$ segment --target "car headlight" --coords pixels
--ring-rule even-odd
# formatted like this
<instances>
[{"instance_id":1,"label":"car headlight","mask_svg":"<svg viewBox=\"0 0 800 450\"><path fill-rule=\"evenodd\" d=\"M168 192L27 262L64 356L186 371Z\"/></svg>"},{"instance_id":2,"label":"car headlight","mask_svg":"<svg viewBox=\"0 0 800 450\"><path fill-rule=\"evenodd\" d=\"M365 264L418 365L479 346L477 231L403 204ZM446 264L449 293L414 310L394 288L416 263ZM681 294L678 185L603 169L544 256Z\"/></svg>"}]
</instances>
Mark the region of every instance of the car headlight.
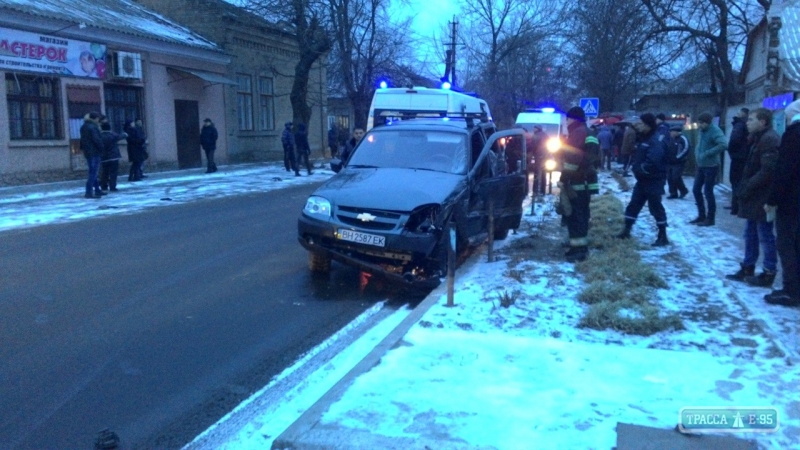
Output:
<instances>
[{"instance_id":1,"label":"car headlight","mask_svg":"<svg viewBox=\"0 0 800 450\"><path fill-rule=\"evenodd\" d=\"M556 160L550 159L545 162L545 167L546 171L550 172L555 170L557 166Z\"/></svg>"},{"instance_id":2,"label":"car headlight","mask_svg":"<svg viewBox=\"0 0 800 450\"><path fill-rule=\"evenodd\" d=\"M308 215L327 219L331 217L331 206L330 202L326 199L322 197L316 196L312 196L308 198L308 199L304 208L303 212Z\"/></svg>"},{"instance_id":3,"label":"car headlight","mask_svg":"<svg viewBox=\"0 0 800 450\"><path fill-rule=\"evenodd\" d=\"M560 139L556 137L552 137L546 142L546 146L547 150L551 153L555 153L559 151L561 147L561 143Z\"/></svg>"}]
</instances>

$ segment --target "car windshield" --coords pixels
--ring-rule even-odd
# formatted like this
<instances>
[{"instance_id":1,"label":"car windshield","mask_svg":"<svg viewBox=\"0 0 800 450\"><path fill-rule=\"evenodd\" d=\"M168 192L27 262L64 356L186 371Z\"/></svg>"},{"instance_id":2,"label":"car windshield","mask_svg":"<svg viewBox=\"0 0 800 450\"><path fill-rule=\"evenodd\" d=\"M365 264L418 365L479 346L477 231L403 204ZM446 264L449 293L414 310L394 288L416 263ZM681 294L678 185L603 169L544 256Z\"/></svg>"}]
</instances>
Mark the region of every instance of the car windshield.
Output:
<instances>
[{"instance_id":1,"label":"car windshield","mask_svg":"<svg viewBox=\"0 0 800 450\"><path fill-rule=\"evenodd\" d=\"M372 131L364 137L348 162L349 167L405 168L430 170L455 174L465 174L467 165L466 134L443 131L395 129L382 128Z\"/></svg>"}]
</instances>

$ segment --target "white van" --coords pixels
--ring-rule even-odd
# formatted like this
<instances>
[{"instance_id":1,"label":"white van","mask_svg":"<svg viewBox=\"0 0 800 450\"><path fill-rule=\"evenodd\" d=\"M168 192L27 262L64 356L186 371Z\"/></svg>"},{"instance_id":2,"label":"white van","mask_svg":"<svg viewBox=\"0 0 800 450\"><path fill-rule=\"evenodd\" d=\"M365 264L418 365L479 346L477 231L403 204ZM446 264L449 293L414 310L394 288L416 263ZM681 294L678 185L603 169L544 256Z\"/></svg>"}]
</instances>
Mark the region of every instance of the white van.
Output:
<instances>
[{"instance_id":1,"label":"white van","mask_svg":"<svg viewBox=\"0 0 800 450\"><path fill-rule=\"evenodd\" d=\"M526 129L528 133L533 133L533 126L540 125L545 133L552 137L558 137L566 134L565 116L551 108L541 108L543 109L530 110L520 113L516 119L515 126Z\"/></svg>"},{"instance_id":2,"label":"white van","mask_svg":"<svg viewBox=\"0 0 800 450\"><path fill-rule=\"evenodd\" d=\"M456 117L475 118L492 121L490 110L486 101L469 95L445 89L434 89L422 87L411 87L409 88L383 88L376 90L370 107L367 125L367 132L375 126L379 126L397 120L424 117Z\"/></svg>"}]
</instances>

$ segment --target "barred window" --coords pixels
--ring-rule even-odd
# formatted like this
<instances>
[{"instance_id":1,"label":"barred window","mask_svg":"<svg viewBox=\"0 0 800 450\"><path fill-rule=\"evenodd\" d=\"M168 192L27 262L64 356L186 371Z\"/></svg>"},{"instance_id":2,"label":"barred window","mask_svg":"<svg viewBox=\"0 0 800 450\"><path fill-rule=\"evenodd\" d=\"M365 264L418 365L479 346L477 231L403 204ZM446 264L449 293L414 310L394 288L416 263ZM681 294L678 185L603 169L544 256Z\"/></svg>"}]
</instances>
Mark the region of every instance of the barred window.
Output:
<instances>
[{"instance_id":1,"label":"barred window","mask_svg":"<svg viewBox=\"0 0 800 450\"><path fill-rule=\"evenodd\" d=\"M60 106L59 79L39 76L27 76L9 73L6 78L10 136L11 140L60 139L62 135L60 120Z\"/></svg>"},{"instance_id":2,"label":"barred window","mask_svg":"<svg viewBox=\"0 0 800 450\"><path fill-rule=\"evenodd\" d=\"M241 130L253 130L253 100L252 79L250 75L242 74L237 74L237 81L238 85L237 90L237 104L239 128Z\"/></svg>"},{"instance_id":3,"label":"barred window","mask_svg":"<svg viewBox=\"0 0 800 450\"><path fill-rule=\"evenodd\" d=\"M129 120L143 119L142 110L142 88L137 87L110 85L105 85L104 89L106 113L113 130L118 132L122 131L125 122Z\"/></svg>"},{"instance_id":4,"label":"barred window","mask_svg":"<svg viewBox=\"0 0 800 450\"><path fill-rule=\"evenodd\" d=\"M274 130L274 105L273 78L259 77L260 110L260 130Z\"/></svg>"}]
</instances>

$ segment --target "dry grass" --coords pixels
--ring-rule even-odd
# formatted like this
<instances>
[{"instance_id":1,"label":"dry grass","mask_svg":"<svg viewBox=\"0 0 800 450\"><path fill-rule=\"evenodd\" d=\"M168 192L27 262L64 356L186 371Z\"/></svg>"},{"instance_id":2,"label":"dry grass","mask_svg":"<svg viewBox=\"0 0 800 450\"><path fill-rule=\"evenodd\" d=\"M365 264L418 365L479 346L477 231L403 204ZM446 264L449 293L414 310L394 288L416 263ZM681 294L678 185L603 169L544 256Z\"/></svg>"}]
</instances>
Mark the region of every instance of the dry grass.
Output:
<instances>
[{"instance_id":1,"label":"dry grass","mask_svg":"<svg viewBox=\"0 0 800 450\"><path fill-rule=\"evenodd\" d=\"M593 246L599 249L591 253L586 261L576 264L576 269L588 284L578 295L579 301L590 305L578 326L601 330L612 329L629 334L650 335L666 330L684 328L680 318L675 315L662 316L657 305L658 298L656 289L668 287L666 283L651 266L643 263L633 240L621 240L613 238L623 227L623 205L615 196L608 194L594 197L591 204L592 221L589 236ZM626 179L620 176L617 181Z\"/></svg>"}]
</instances>

